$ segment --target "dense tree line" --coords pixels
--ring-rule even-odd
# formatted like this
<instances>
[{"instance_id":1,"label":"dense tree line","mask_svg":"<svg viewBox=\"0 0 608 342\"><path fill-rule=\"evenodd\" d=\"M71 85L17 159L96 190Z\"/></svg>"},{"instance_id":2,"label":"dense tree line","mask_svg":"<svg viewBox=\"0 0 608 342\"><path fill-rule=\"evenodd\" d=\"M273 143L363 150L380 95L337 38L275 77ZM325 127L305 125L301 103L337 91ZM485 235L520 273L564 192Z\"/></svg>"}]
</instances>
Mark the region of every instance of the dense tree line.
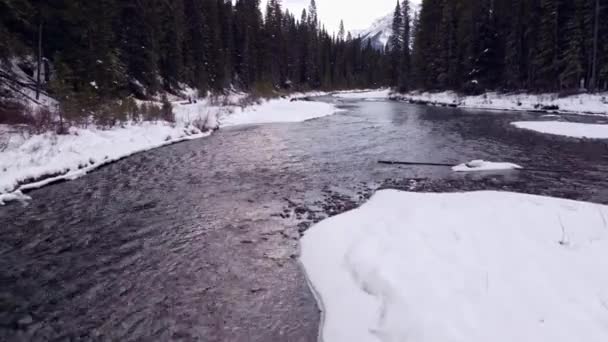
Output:
<instances>
[{"instance_id":1,"label":"dense tree line","mask_svg":"<svg viewBox=\"0 0 608 342\"><path fill-rule=\"evenodd\" d=\"M342 33L337 36L330 35L319 22L315 1L311 1L309 9L297 17L282 8L281 0L268 0L264 15L260 8L260 0L105 0L85 1L63 0L0 0L0 57L6 61L11 56L37 56L39 43L42 51L40 58L53 67L47 88L54 94L85 94L99 98L116 98L131 94L144 98L165 91L172 92L186 85L196 88L203 94L223 91L231 87L248 91L268 91L278 89L329 89L383 86L386 78L386 63L384 52L375 50L369 45Z\"/></svg>"},{"instance_id":2,"label":"dense tree line","mask_svg":"<svg viewBox=\"0 0 608 342\"><path fill-rule=\"evenodd\" d=\"M421 9L414 26L411 62L401 73L411 78L405 86L426 89L451 89L469 92L480 92L486 90L517 90L566 92L584 90L608 90L608 0L423 0ZM409 56L398 51L391 54L391 71L403 67L403 60L396 56ZM405 33L403 19L408 17L399 8L395 14L395 26ZM396 35L391 41L391 48L395 51L403 46L403 40ZM398 75L391 80L395 86Z\"/></svg>"}]
</instances>

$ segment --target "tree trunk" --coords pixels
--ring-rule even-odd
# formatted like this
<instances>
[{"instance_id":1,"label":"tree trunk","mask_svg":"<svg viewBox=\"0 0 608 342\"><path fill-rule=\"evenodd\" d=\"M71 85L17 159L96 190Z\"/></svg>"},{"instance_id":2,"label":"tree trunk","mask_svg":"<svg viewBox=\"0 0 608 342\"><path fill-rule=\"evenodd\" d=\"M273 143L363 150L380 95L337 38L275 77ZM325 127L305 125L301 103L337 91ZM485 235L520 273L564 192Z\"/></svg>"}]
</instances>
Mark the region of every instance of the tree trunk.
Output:
<instances>
[{"instance_id":1,"label":"tree trunk","mask_svg":"<svg viewBox=\"0 0 608 342\"><path fill-rule=\"evenodd\" d=\"M39 12L38 18L39 16L38 38L37 64L36 88L36 100L39 100L41 84L41 79L42 57L42 31L43 27L42 20L42 16Z\"/></svg>"},{"instance_id":2,"label":"tree trunk","mask_svg":"<svg viewBox=\"0 0 608 342\"><path fill-rule=\"evenodd\" d=\"M598 69L597 71L598 51L599 29L600 3L600 0L595 0L595 11L593 44L592 59L592 67L590 85L590 90L594 92L597 88L597 77Z\"/></svg>"}]
</instances>

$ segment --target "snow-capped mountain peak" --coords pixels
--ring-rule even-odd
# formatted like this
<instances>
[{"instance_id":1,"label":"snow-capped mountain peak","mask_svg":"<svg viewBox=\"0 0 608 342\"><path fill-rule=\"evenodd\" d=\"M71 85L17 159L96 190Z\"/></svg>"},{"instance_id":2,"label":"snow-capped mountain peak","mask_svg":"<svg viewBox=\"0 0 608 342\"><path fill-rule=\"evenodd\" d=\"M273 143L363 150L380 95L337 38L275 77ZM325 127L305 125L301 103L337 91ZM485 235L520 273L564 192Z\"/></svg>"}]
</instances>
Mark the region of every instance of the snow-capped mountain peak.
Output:
<instances>
[{"instance_id":1,"label":"snow-capped mountain peak","mask_svg":"<svg viewBox=\"0 0 608 342\"><path fill-rule=\"evenodd\" d=\"M366 29L362 30L357 30L353 32L353 37L361 37L364 42L371 40L373 47L377 49L383 49L387 43L393 31L392 32L393 12L389 13L389 14L374 21L370 27Z\"/></svg>"},{"instance_id":2,"label":"snow-capped mountain peak","mask_svg":"<svg viewBox=\"0 0 608 342\"><path fill-rule=\"evenodd\" d=\"M354 37L361 37L364 43L371 39L372 45L375 49L384 49L390 38L393 32L392 27L394 15L394 11L391 11L390 13L376 20L366 29L352 31ZM420 9L420 5L418 1L413 1L410 5L410 15L413 23L413 18Z\"/></svg>"}]
</instances>

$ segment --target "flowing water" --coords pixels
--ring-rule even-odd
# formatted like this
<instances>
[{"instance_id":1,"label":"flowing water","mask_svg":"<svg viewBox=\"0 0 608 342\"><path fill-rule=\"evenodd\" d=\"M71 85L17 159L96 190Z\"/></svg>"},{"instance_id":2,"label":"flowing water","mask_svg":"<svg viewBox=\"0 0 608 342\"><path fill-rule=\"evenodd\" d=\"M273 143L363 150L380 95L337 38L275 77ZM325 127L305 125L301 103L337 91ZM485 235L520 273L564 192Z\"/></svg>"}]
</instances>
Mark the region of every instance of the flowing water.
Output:
<instances>
[{"instance_id":1,"label":"flowing water","mask_svg":"<svg viewBox=\"0 0 608 342\"><path fill-rule=\"evenodd\" d=\"M0 208L0 341L152 341L314 341L318 335L319 311L297 260L299 236L310 224L360 205L378 188L400 188L417 191L507 190L608 203L608 144L603 141L582 141L519 130L508 123L519 120L538 119L542 114L476 111L418 106L392 102L340 101L343 113L302 123L238 127L222 130L208 138L186 142L139 154L105 167L81 179L46 187L29 194L35 199L25 208L16 203ZM454 163L479 159L514 162L529 168L560 170L556 172L515 171L477 174L453 174L448 167L412 167L379 165L378 159ZM598 121L591 117L569 117L573 120Z\"/></svg>"}]
</instances>

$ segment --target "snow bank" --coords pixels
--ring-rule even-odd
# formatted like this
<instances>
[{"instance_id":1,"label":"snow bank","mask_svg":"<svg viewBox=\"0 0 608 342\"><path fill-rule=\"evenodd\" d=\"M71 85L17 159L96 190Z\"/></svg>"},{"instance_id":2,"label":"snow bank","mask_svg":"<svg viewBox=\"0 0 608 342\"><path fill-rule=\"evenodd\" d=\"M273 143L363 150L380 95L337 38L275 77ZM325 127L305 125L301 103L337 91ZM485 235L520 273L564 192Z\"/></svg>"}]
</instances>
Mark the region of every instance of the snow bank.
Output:
<instances>
[{"instance_id":1,"label":"snow bank","mask_svg":"<svg viewBox=\"0 0 608 342\"><path fill-rule=\"evenodd\" d=\"M608 341L608 217L608 207L594 204L512 193L484 192L453 194L431 194L409 193L387 190L378 193L360 209L323 221L307 232L302 241L302 262L325 312L321 337L328 342L408 341L425 342L579 341L596 342Z\"/></svg>"},{"instance_id":2,"label":"snow bank","mask_svg":"<svg viewBox=\"0 0 608 342\"><path fill-rule=\"evenodd\" d=\"M582 94L565 97L560 97L556 94L542 94L538 95L526 94L501 94L492 92L477 96L460 96L454 92L449 91L445 92L434 93L424 92L414 92L393 97L399 100L445 106L456 106L464 108L498 110L521 111L532 111L541 110L562 113L574 113L597 114L608 115L608 93L594 94Z\"/></svg>"},{"instance_id":3,"label":"snow bank","mask_svg":"<svg viewBox=\"0 0 608 342\"><path fill-rule=\"evenodd\" d=\"M173 101L176 124L161 122L146 122L116 127L109 130L72 128L67 136L50 133L28 136L12 130L10 126L0 126L0 194L5 194L0 200L0 204L12 200L22 200L20 193L6 194L16 190L28 190L41 187L59 180L67 180L80 177L100 166L137 153L181 141L209 136L206 132L222 127L235 125L277 122L299 122L332 114L338 111L337 107L327 103L307 101L291 101L298 96L316 96L324 93L296 94L287 98L264 101L244 108L239 105L247 95L234 93L223 97L208 98L191 103L184 101Z\"/></svg>"},{"instance_id":4,"label":"snow bank","mask_svg":"<svg viewBox=\"0 0 608 342\"><path fill-rule=\"evenodd\" d=\"M57 135L53 133L47 133L23 138L10 143L0 154L0 194L13 191L22 183L34 181L48 175L58 175L56 177L19 188L25 190L39 187L60 179L71 179L79 177L100 166L136 153L184 140L198 138L208 135L193 127L183 127L161 122L146 122L135 125L129 125L108 130L71 128L68 135Z\"/></svg>"},{"instance_id":5,"label":"snow bank","mask_svg":"<svg viewBox=\"0 0 608 342\"><path fill-rule=\"evenodd\" d=\"M490 162L482 160L473 160L473 161L466 163L461 164L453 167L452 170L456 172L473 172L482 171L505 170L509 170L522 169L522 167L516 164L503 162Z\"/></svg>"},{"instance_id":6,"label":"snow bank","mask_svg":"<svg viewBox=\"0 0 608 342\"><path fill-rule=\"evenodd\" d=\"M559 135L577 138L602 139L608 139L608 125L602 124L592 124L568 122L550 121L531 121L529 122L514 122L511 124L521 129L525 129L548 134Z\"/></svg>"},{"instance_id":7,"label":"snow bank","mask_svg":"<svg viewBox=\"0 0 608 342\"><path fill-rule=\"evenodd\" d=\"M223 127L238 125L290 122L300 122L333 114L339 111L333 104L298 99L328 95L324 92L310 92L306 93L295 93L285 98L261 99L251 104L244 93L235 93L224 96L202 99L193 104L174 102L174 109L177 123L194 124L211 130Z\"/></svg>"},{"instance_id":8,"label":"snow bank","mask_svg":"<svg viewBox=\"0 0 608 342\"><path fill-rule=\"evenodd\" d=\"M339 111L335 105L323 102L305 101L295 101L294 97L283 99L273 99L268 101L264 101L260 104L245 108L237 108L230 114L224 115L219 118L220 127L239 125L286 122L300 122L334 114Z\"/></svg>"},{"instance_id":9,"label":"snow bank","mask_svg":"<svg viewBox=\"0 0 608 342\"><path fill-rule=\"evenodd\" d=\"M382 89L378 90L373 90L357 91L341 92L334 94L335 97L349 99L388 99L391 93L391 89Z\"/></svg>"}]
</instances>

